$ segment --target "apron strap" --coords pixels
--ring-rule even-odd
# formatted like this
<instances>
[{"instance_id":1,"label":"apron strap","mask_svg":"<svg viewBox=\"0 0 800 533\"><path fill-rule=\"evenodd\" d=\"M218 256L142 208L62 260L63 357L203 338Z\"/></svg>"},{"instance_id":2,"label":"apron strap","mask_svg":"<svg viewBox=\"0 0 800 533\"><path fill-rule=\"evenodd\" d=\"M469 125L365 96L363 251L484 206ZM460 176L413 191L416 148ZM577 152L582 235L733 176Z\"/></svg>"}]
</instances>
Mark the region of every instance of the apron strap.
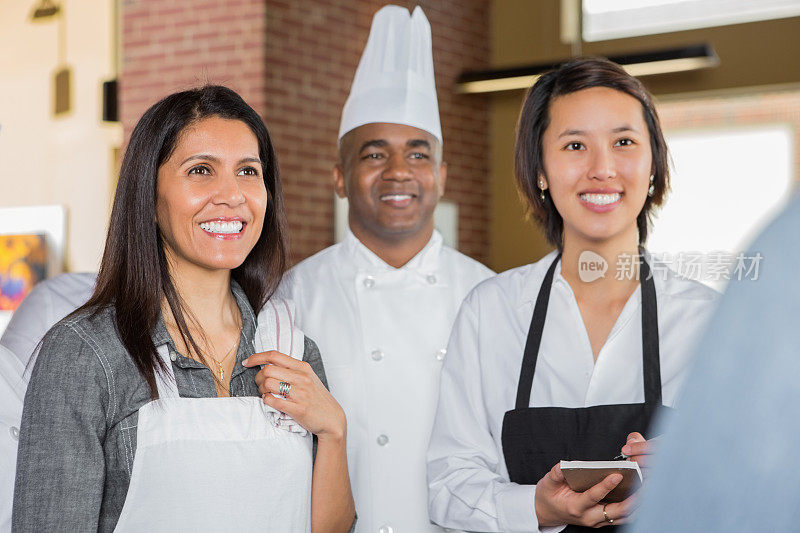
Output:
<instances>
[{"instance_id":1,"label":"apron strap","mask_svg":"<svg viewBox=\"0 0 800 533\"><path fill-rule=\"evenodd\" d=\"M537 359L543 331L555 269L561 257L560 252L549 268L542 283L536 302L526 342L517 392L516 409L528 408L530 404L530 398Z\"/></svg>"},{"instance_id":2,"label":"apron strap","mask_svg":"<svg viewBox=\"0 0 800 533\"><path fill-rule=\"evenodd\" d=\"M646 404L661 405L662 399L657 302L655 287L651 270L644 258L644 252L640 249L640 277L642 308L643 385ZM533 381L547 312L554 273L562 254L559 254L549 268L545 276L536 301L525 347L516 398L516 409L524 409L529 407Z\"/></svg>"},{"instance_id":3,"label":"apron strap","mask_svg":"<svg viewBox=\"0 0 800 533\"><path fill-rule=\"evenodd\" d=\"M155 377L159 399L172 398L180 398L172 364L169 354L169 345L165 343L157 348L157 352L165 366L167 372L163 372L158 368L155 369Z\"/></svg>"},{"instance_id":4,"label":"apron strap","mask_svg":"<svg viewBox=\"0 0 800 533\"><path fill-rule=\"evenodd\" d=\"M642 311L641 315L642 325L643 370L645 403L658 405L662 404L662 393L658 320L657 301L655 286L651 270L644 258L644 251L640 249L640 276Z\"/></svg>"},{"instance_id":5,"label":"apron strap","mask_svg":"<svg viewBox=\"0 0 800 533\"><path fill-rule=\"evenodd\" d=\"M291 301L279 298L273 298L268 301L258 314L256 331L254 341L254 349L258 352L273 350L279 351L296 359L302 360L304 355L305 341L305 335L296 325L294 319L295 306Z\"/></svg>"},{"instance_id":6,"label":"apron strap","mask_svg":"<svg viewBox=\"0 0 800 533\"><path fill-rule=\"evenodd\" d=\"M272 299L268 302L273 308L275 316L275 330L276 350L287 355L292 355L294 350L294 323L287 302L281 299L276 302L276 299Z\"/></svg>"}]
</instances>

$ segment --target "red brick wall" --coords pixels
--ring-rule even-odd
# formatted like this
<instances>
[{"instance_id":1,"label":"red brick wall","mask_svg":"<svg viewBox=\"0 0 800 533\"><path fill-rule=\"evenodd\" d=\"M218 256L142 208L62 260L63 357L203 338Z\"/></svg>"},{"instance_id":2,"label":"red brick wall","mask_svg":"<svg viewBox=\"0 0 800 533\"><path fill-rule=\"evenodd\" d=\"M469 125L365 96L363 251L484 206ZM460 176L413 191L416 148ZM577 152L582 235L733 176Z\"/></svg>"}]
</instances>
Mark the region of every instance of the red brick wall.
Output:
<instances>
[{"instance_id":1,"label":"red brick wall","mask_svg":"<svg viewBox=\"0 0 800 533\"><path fill-rule=\"evenodd\" d=\"M266 61L266 8L263 0L121 0L121 69L119 98L121 117L127 139L137 121L147 108L161 98L173 92L206 83L224 84L239 92L252 107L263 115L267 91L265 83Z\"/></svg>"},{"instance_id":2,"label":"red brick wall","mask_svg":"<svg viewBox=\"0 0 800 533\"><path fill-rule=\"evenodd\" d=\"M283 176L294 258L301 259L333 243L333 196L330 173L335 160L339 119L374 13L387 2L370 0L196 0L184 6L167 0L122 0L122 66L120 98L124 126L128 134L143 111L158 98L179 89L205 82L222 83L238 91L265 119L276 146ZM431 0L418 2L396 1L405 7L422 6L432 25L435 65L448 173L447 199L459 203L459 249L484 263L488 258L488 147L489 103L485 97L455 95L452 88L460 71L489 66L489 3L484 0Z\"/></svg>"}]
</instances>

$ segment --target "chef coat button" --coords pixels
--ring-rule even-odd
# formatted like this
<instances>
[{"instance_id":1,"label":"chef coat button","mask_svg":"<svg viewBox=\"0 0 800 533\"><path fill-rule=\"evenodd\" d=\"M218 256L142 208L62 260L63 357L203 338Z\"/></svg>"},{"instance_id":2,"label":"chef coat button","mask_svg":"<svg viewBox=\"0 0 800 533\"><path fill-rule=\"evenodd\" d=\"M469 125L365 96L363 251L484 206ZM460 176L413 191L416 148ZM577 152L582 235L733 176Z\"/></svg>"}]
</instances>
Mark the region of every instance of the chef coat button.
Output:
<instances>
[{"instance_id":1,"label":"chef coat button","mask_svg":"<svg viewBox=\"0 0 800 533\"><path fill-rule=\"evenodd\" d=\"M380 361L384 358L384 353L380 350L376 350L372 351L371 356L374 361Z\"/></svg>"},{"instance_id":2,"label":"chef coat button","mask_svg":"<svg viewBox=\"0 0 800 533\"><path fill-rule=\"evenodd\" d=\"M393 529L391 526L387 525L384 525L380 527L378 531L380 533L393 533Z\"/></svg>"},{"instance_id":3,"label":"chef coat button","mask_svg":"<svg viewBox=\"0 0 800 533\"><path fill-rule=\"evenodd\" d=\"M19 436L20 430L16 427L12 426L11 428L10 426L9 432L13 440L17 441L19 440Z\"/></svg>"},{"instance_id":4,"label":"chef coat button","mask_svg":"<svg viewBox=\"0 0 800 533\"><path fill-rule=\"evenodd\" d=\"M447 348L442 348L436 352L436 359L440 361L444 359L447 352Z\"/></svg>"},{"instance_id":5,"label":"chef coat button","mask_svg":"<svg viewBox=\"0 0 800 533\"><path fill-rule=\"evenodd\" d=\"M173 362L177 360L177 353L173 351L170 354L170 358Z\"/></svg>"},{"instance_id":6,"label":"chef coat button","mask_svg":"<svg viewBox=\"0 0 800 533\"><path fill-rule=\"evenodd\" d=\"M364 286L367 288L371 288L375 285L375 281L373 276L367 276L363 281Z\"/></svg>"},{"instance_id":7,"label":"chef coat button","mask_svg":"<svg viewBox=\"0 0 800 533\"><path fill-rule=\"evenodd\" d=\"M389 441L389 437L384 434L380 434L377 439L376 438L377 442L380 446L385 446Z\"/></svg>"},{"instance_id":8,"label":"chef coat button","mask_svg":"<svg viewBox=\"0 0 800 533\"><path fill-rule=\"evenodd\" d=\"M437 280L436 276L433 274L428 274L426 277L427 282L430 284L435 284Z\"/></svg>"}]
</instances>

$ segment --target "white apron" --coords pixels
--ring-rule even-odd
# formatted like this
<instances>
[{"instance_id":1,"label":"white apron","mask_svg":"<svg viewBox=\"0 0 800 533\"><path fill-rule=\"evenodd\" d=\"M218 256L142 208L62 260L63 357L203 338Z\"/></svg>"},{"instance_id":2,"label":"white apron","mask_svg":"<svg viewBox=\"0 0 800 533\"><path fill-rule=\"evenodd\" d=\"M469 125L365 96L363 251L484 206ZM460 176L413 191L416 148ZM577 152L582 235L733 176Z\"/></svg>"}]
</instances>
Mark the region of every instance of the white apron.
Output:
<instances>
[{"instance_id":1,"label":"white apron","mask_svg":"<svg viewBox=\"0 0 800 533\"><path fill-rule=\"evenodd\" d=\"M310 433L278 426L277 412L266 406L259 397L208 398L192 399L179 397L166 344L157 349L168 370L168 376L156 375L159 399L146 404L139 410L136 453L128 493L115 531L173 532L178 531L261 531L294 533L310 531L312 463L312 437ZM263 312L272 320L259 320L260 331L256 332L256 349L283 348L296 358L302 358L303 342L281 346L281 338L303 338L299 330L293 331L288 305L267 305ZM277 331L264 331L265 324L277 324Z\"/></svg>"}]
</instances>

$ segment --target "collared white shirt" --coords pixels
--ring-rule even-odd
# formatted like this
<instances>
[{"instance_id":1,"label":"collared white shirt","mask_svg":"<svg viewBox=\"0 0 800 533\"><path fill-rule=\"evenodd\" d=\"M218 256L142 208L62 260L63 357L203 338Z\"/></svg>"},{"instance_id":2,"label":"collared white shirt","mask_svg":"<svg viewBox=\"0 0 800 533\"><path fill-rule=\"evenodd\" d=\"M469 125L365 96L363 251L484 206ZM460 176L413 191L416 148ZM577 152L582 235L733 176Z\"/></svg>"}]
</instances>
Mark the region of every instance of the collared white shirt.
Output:
<instances>
[{"instance_id":1,"label":"collared white shirt","mask_svg":"<svg viewBox=\"0 0 800 533\"><path fill-rule=\"evenodd\" d=\"M428 453L429 508L432 520L444 526L472 531L532 532L539 527L534 510L535 485L521 485L510 482L500 439L504 414L514 408L523 354L534 306L544 275L556 256L555 251L536 263L510 270L477 286L467 297L456 320L448 346L448 355L442 374L439 403ZM588 336L574 294L557 266L533 383L530 407L555 406L577 408L607 404L644 402L642 361L641 288L637 288L621 312L595 362ZM673 406L695 345L714 307L718 294L700 283L682 278L661 265L652 267L657 297L663 404Z\"/></svg>"},{"instance_id":2,"label":"collared white shirt","mask_svg":"<svg viewBox=\"0 0 800 533\"><path fill-rule=\"evenodd\" d=\"M319 345L332 394L345 410L348 422L348 463L358 516L357 531L379 533L417 533L442 530L430 524L427 511L425 457L438 391L439 375L451 326L463 297L478 283L493 274L488 268L442 244L440 233L435 232L429 242L409 263L398 269L389 266L369 250L349 231L344 241L326 249L298 264L288 275L282 288L296 304L298 326Z\"/></svg>"}]
</instances>

